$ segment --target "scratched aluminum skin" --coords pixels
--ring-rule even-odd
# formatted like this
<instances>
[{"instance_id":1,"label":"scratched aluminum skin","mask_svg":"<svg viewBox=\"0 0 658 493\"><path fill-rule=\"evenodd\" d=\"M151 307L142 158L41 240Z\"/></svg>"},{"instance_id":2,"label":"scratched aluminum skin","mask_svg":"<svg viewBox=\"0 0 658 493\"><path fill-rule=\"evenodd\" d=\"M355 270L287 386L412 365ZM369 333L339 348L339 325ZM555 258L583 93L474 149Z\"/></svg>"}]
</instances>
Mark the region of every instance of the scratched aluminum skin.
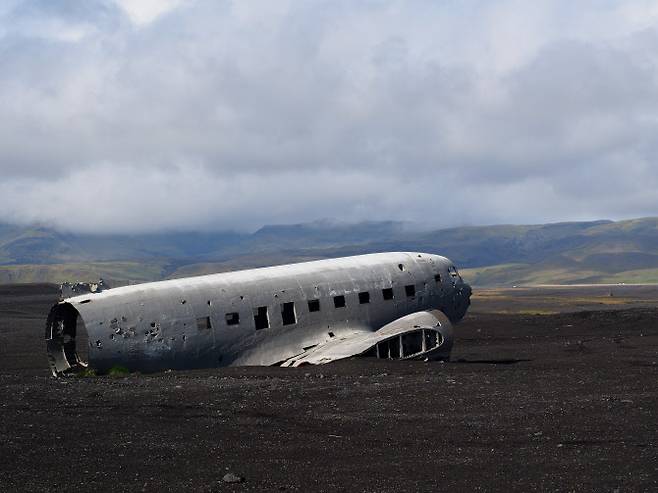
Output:
<instances>
[{"instance_id":1,"label":"scratched aluminum skin","mask_svg":"<svg viewBox=\"0 0 658 493\"><path fill-rule=\"evenodd\" d=\"M297 366L301 363L316 364L372 352L379 354L377 343L410 331L427 330L417 337L432 337L432 348L424 342L420 353L397 355L437 359L449 358L452 341L452 325L463 317L470 303L471 288L462 280L452 262L443 256L412 252L390 252L324 260L125 286L77 296L63 300L51 309L46 328L46 343L53 375L74 373L88 367L100 372L119 366L135 371L150 372L168 369L185 369L243 365L276 365ZM256 329L258 307L267 309L267 328ZM320 311L310 311L308 300L319 300ZM393 299L385 299L383 289L393 289ZM344 306L334 299L344 295ZM283 304L288 304L287 321ZM369 293L367 304L363 298L365 292ZM88 342L80 337L86 331Z\"/></svg>"}]
</instances>

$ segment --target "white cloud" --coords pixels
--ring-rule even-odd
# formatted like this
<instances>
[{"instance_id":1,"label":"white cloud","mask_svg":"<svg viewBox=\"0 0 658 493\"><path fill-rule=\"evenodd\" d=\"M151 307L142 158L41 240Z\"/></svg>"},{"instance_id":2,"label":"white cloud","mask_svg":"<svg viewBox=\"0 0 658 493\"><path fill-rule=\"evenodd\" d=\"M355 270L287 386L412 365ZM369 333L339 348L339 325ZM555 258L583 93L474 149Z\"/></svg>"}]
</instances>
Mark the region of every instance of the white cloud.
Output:
<instances>
[{"instance_id":1,"label":"white cloud","mask_svg":"<svg viewBox=\"0 0 658 493\"><path fill-rule=\"evenodd\" d=\"M113 0L99 0L73 8L68 2L35 2L0 11L0 27L6 48L0 58L0 172L0 220L45 221L69 229L129 231L166 228L247 227L328 217L343 219L405 219L443 225L658 215L658 144L658 32L651 2L573 2L470 1L447 4L422 1L354 2L348 1L124 2L120 10Z\"/></svg>"},{"instance_id":2,"label":"white cloud","mask_svg":"<svg viewBox=\"0 0 658 493\"><path fill-rule=\"evenodd\" d=\"M115 0L118 5L123 9L130 18L132 22L139 26L148 25L162 15L171 11L183 4L187 0Z\"/></svg>"}]
</instances>

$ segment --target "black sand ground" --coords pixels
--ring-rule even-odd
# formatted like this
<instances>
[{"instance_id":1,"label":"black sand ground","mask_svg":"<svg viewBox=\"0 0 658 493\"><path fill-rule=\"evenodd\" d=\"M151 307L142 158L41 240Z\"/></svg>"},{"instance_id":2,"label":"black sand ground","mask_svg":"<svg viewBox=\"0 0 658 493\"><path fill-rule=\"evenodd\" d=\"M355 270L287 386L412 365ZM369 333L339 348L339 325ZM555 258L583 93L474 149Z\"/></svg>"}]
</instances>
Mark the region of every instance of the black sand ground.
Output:
<instances>
[{"instance_id":1,"label":"black sand ground","mask_svg":"<svg viewBox=\"0 0 658 493\"><path fill-rule=\"evenodd\" d=\"M54 379L49 376L43 345L44 318L57 293L50 285L0 287L0 490L55 491L373 491L658 491L658 310L651 307L544 315L496 314L474 311L459 327L452 363L436 363L353 360L308 369L238 368L139 376ZM245 479L231 485L221 480L228 471Z\"/></svg>"}]
</instances>

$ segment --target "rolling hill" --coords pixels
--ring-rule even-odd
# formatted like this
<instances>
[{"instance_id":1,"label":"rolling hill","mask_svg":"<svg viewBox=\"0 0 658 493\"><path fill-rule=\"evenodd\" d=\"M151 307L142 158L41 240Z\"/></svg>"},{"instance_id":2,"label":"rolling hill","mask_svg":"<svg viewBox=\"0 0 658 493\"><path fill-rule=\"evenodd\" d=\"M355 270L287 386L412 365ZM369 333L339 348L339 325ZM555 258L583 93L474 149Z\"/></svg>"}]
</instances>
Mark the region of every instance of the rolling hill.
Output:
<instances>
[{"instance_id":1,"label":"rolling hill","mask_svg":"<svg viewBox=\"0 0 658 493\"><path fill-rule=\"evenodd\" d=\"M465 278L475 285L501 286L522 284L635 282L642 283L658 282L658 217L621 221L572 222L540 225L504 225L454 228L426 231L398 222L368 222L353 224L324 221L293 225L273 225L264 227L252 234L229 232L177 232L137 235L89 235L60 232L43 226L24 227L0 223L0 283L106 279L113 283L137 282L322 258L386 251L413 250L446 255L456 262Z\"/></svg>"}]
</instances>

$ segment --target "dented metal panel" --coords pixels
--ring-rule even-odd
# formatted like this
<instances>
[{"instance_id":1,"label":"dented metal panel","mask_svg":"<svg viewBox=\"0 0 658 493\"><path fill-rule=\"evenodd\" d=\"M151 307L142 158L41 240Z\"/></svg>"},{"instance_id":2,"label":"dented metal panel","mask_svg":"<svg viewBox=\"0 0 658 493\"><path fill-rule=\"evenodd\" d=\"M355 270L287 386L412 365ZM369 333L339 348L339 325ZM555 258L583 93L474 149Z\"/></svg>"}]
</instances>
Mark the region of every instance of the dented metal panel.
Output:
<instances>
[{"instance_id":1,"label":"dented metal panel","mask_svg":"<svg viewBox=\"0 0 658 493\"><path fill-rule=\"evenodd\" d=\"M106 371L117 365L136 371L151 371L236 365L278 365L306 353L308 360L324 362L361 353L376 345L391 329L401 333L418 329L414 325L442 331L443 347L426 356L449 357L452 342L449 320L455 322L462 318L469 304L470 287L462 281L452 263L446 257L412 252L394 252L326 260L172 280L101 290L65 299L51 309L46 330L47 348L53 374L58 375L79 371L88 365L97 371ZM259 307L267 309L267 327L260 326L255 317ZM419 336L411 334L409 340L416 344ZM318 359L322 346L325 356Z\"/></svg>"}]
</instances>

